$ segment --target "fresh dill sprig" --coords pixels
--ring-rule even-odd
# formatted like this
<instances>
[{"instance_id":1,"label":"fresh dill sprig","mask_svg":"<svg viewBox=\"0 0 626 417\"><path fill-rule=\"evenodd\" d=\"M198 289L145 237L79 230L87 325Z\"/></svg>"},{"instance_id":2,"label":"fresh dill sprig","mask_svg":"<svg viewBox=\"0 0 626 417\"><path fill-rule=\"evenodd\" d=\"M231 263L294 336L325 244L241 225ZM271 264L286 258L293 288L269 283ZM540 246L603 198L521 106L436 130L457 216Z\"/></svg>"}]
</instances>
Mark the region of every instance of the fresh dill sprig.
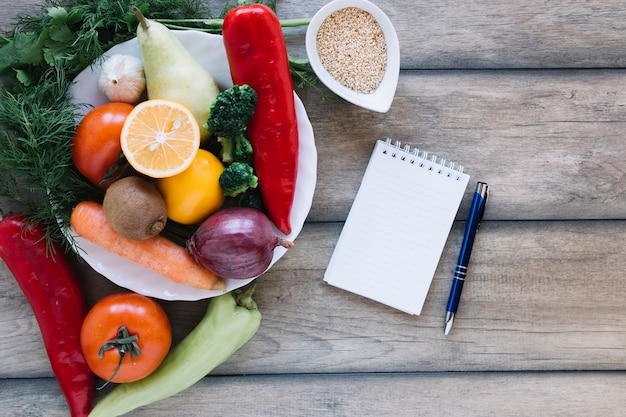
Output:
<instances>
[{"instance_id":1,"label":"fresh dill sprig","mask_svg":"<svg viewBox=\"0 0 626 417\"><path fill-rule=\"evenodd\" d=\"M71 209L81 198L93 197L95 193L94 187L87 186L74 169L70 153L71 142L76 125L75 111L78 107L68 99L67 93L70 83L58 69L51 67L48 71L44 72L37 85L30 87L17 87L14 92L3 90L0 103L0 125L4 126L0 134L0 176L3 180L0 184L0 196L12 199L20 204L28 218L35 223L44 223L49 236L55 240L63 241L62 229L68 226Z\"/></svg>"}]
</instances>

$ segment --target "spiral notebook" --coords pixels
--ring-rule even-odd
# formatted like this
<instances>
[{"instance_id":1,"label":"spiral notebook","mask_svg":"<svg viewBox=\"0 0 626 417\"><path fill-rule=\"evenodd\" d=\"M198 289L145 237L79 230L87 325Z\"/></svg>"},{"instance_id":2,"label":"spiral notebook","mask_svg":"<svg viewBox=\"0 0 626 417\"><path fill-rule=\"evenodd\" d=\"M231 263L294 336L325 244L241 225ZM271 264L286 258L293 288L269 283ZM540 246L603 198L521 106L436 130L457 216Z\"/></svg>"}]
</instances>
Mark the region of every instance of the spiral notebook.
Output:
<instances>
[{"instance_id":1,"label":"spiral notebook","mask_svg":"<svg viewBox=\"0 0 626 417\"><path fill-rule=\"evenodd\" d=\"M442 253L469 180L469 175L463 173L463 167L388 139L377 141L355 198L325 273L324 280L329 284L387 305L410 314L420 315Z\"/></svg>"}]
</instances>

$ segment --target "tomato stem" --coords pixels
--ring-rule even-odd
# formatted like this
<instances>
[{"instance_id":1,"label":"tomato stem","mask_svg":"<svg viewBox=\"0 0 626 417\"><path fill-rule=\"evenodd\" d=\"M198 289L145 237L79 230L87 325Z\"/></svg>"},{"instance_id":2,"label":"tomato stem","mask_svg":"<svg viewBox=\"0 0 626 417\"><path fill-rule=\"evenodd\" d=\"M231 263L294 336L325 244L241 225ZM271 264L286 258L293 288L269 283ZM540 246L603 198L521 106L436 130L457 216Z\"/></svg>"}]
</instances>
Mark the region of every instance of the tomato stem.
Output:
<instances>
[{"instance_id":1,"label":"tomato stem","mask_svg":"<svg viewBox=\"0 0 626 417\"><path fill-rule=\"evenodd\" d=\"M119 362L112 376L101 386L96 389L100 390L110 383L116 376L121 368L124 359L127 353L129 354L132 362L134 363L134 356L141 356L141 349L137 343L138 337L135 335L130 335L126 327L127 326L121 326L118 331L117 338L113 340L108 340L100 349L98 353L98 358L102 359L106 350L117 349L119 354Z\"/></svg>"},{"instance_id":2,"label":"tomato stem","mask_svg":"<svg viewBox=\"0 0 626 417\"><path fill-rule=\"evenodd\" d=\"M127 175L130 171L129 164L124 155L123 152L120 152L115 162L105 173L99 183L101 187L105 187L108 184Z\"/></svg>"}]
</instances>

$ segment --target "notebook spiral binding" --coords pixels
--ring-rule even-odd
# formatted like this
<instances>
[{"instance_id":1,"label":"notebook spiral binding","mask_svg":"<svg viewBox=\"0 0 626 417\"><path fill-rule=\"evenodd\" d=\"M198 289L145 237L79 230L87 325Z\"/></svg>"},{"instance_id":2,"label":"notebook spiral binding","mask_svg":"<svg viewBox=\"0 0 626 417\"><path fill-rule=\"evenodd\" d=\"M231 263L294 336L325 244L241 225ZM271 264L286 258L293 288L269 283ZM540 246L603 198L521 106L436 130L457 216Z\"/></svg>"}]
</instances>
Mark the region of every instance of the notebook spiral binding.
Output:
<instances>
[{"instance_id":1,"label":"notebook spiral binding","mask_svg":"<svg viewBox=\"0 0 626 417\"><path fill-rule=\"evenodd\" d=\"M463 165L458 165L451 161L448 161L435 155L429 155L429 153L425 151L420 152L418 148L411 149L410 145L405 145L401 148L401 142L399 141L392 142L391 138L386 138L386 145L394 149L391 154L392 157L398 157L403 161L407 160L411 164L417 164L419 167L426 168L431 171L435 171L439 174L446 174L449 178L456 177L456 181L461 178L457 175L455 176L455 173L463 173L464 169ZM382 152L387 154L387 149Z\"/></svg>"}]
</instances>

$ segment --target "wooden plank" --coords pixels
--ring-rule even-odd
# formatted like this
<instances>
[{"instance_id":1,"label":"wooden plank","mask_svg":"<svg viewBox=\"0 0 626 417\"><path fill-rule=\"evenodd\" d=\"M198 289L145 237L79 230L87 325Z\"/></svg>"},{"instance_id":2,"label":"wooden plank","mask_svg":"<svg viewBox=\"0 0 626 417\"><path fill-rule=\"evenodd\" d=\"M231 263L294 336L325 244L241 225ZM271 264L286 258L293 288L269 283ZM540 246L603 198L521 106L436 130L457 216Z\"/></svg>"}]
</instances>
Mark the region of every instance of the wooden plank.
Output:
<instances>
[{"instance_id":1,"label":"wooden plank","mask_svg":"<svg viewBox=\"0 0 626 417\"><path fill-rule=\"evenodd\" d=\"M180 394L128 413L128 417L185 415L191 417L213 415L222 417L239 416L308 416L312 417L391 416L397 417L440 416L463 417L469 415L492 416L597 416L614 417L623 416L624 398L623 394L626 389L626 372L580 372L520 373L379 374L375 375L299 375L224 377L212 377L206 378ZM54 379L34 380L19 379L15 380L0 380L0 406L4 417L36 416L57 417L67 416L67 410ZM98 400L104 394L98 393Z\"/></svg>"},{"instance_id":2,"label":"wooden plank","mask_svg":"<svg viewBox=\"0 0 626 417\"><path fill-rule=\"evenodd\" d=\"M626 12L621 1L613 0L583 4L574 0L540 3L528 0L454 2L456 1L408 3L389 0L378 3L390 16L399 34L404 68L553 68L624 67L624 59L618 51L623 39L623 33L626 28Z\"/></svg>"},{"instance_id":3,"label":"wooden plank","mask_svg":"<svg viewBox=\"0 0 626 417\"><path fill-rule=\"evenodd\" d=\"M400 44L402 69L418 69L549 68L597 68L624 67L625 59L622 52L623 34L626 29L626 12L620 0L597 1L589 3L583 3L573 0L540 3L530 0L441 2L415 1L378 0L374 3L388 15L397 32ZM314 1L302 2L292 0L278 3L278 16L295 17L310 16L328 1ZM291 39L292 50L300 52L301 39Z\"/></svg>"},{"instance_id":4,"label":"wooden plank","mask_svg":"<svg viewBox=\"0 0 626 417\"><path fill-rule=\"evenodd\" d=\"M36 12L43 3L38 0L26 0L18 2L4 0L1 2L3 12L0 16L0 31L5 32L10 32L12 29L19 16Z\"/></svg>"},{"instance_id":5,"label":"wooden plank","mask_svg":"<svg viewBox=\"0 0 626 417\"><path fill-rule=\"evenodd\" d=\"M488 222L483 223L475 245L472 267L453 332L446 338L443 334L444 309L463 230L462 224L456 224L444 253L421 316L412 316L325 284L322 277L342 223L308 224L288 254L260 279L255 297L264 316L260 331L237 354L215 371L217 375L242 374L373 372L564 370L624 370L626 338L626 318L622 313L626 263L626 221L518 222ZM1 272L0 285L0 378L39 377L51 375L30 308L7 272ZM205 309L206 302L168 302L163 304L171 317L178 341L192 328ZM86 284L90 303L116 287L97 276L81 274ZM14 359L22 356L29 357L28 364Z\"/></svg>"},{"instance_id":6,"label":"wooden plank","mask_svg":"<svg viewBox=\"0 0 626 417\"><path fill-rule=\"evenodd\" d=\"M402 67L406 69L549 68L597 68L624 67L623 34L626 29L626 11L621 0L610 0L582 3L575 0L539 3L531 0L440 2L401 0L376 0L376 4L389 16L397 31L402 55ZM307 1L289 0L278 2L278 15L282 18L312 17L328 1L322 0ZM44 3L38 0L28 0L21 2L2 1L3 14L0 18L0 29L7 29L17 14ZM290 51L297 56L305 57L303 45L305 29L288 29ZM206 1L212 11L218 14L224 1Z\"/></svg>"},{"instance_id":7,"label":"wooden plank","mask_svg":"<svg viewBox=\"0 0 626 417\"><path fill-rule=\"evenodd\" d=\"M626 145L622 135L626 128L626 70L578 70L540 71L403 71L390 113L379 114L357 108L349 103L323 99L314 89L302 92L309 117L315 130L318 155L318 182L309 221L341 221L345 219L361 179L375 140L391 137L463 165L473 181L482 180L491 184L492 200L486 215L488 219L504 220L587 219L625 219L626 174L622 168ZM469 186L459 217L466 218L473 187Z\"/></svg>"}]
</instances>

